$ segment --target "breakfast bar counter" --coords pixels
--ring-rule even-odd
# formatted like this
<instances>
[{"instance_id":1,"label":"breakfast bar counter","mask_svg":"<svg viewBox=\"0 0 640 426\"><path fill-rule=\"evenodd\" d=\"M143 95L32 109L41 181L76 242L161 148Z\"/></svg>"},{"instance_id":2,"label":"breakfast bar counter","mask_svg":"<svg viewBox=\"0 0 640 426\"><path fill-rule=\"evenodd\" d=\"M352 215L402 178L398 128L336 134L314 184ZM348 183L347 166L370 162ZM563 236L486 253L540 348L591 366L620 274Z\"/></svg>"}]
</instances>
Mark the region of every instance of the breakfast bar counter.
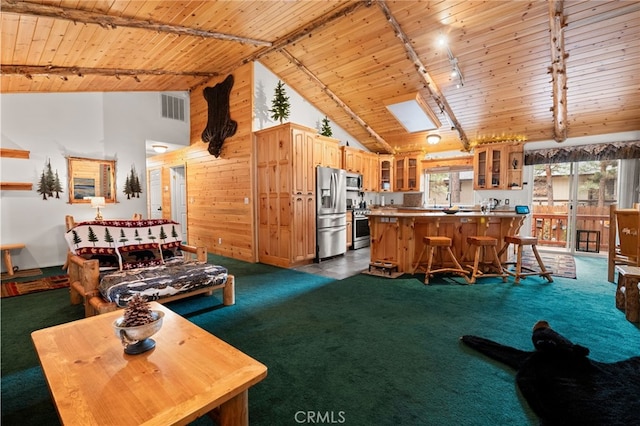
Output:
<instances>
[{"instance_id":1,"label":"breakfast bar counter","mask_svg":"<svg viewBox=\"0 0 640 426\"><path fill-rule=\"evenodd\" d=\"M447 214L443 212L427 212L419 210L396 209L371 210L369 217L371 240L370 256L372 265L381 263L397 266L398 273L411 273L422 249L423 237L428 236L446 236L452 238L452 249L456 257L461 260L467 248L467 237L484 235L498 238L498 248L502 246L503 238L508 235L516 235L523 223L527 215L517 214L512 211L503 211L488 213L459 211L454 214Z\"/></svg>"}]
</instances>

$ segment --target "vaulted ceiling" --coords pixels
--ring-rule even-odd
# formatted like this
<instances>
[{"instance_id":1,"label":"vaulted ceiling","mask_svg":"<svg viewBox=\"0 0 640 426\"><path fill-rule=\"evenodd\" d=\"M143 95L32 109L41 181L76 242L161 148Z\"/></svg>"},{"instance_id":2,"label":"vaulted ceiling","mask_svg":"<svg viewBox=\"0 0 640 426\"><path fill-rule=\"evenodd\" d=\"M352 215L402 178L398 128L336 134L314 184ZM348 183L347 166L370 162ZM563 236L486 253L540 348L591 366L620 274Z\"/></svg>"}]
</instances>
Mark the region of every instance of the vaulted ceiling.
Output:
<instances>
[{"instance_id":1,"label":"vaulted ceiling","mask_svg":"<svg viewBox=\"0 0 640 426\"><path fill-rule=\"evenodd\" d=\"M545 141L640 130L640 1L465 1L343 1L227 1L57 0L23 1L1 0L1 93L48 92L202 90L202 85L213 76L224 76L248 61L258 60L373 152L384 152L468 150L478 143L512 140ZM443 136L439 145L425 145L426 132L408 133L385 107L393 98L419 94L442 124L435 132ZM442 36L448 44L437 43Z\"/></svg>"}]
</instances>

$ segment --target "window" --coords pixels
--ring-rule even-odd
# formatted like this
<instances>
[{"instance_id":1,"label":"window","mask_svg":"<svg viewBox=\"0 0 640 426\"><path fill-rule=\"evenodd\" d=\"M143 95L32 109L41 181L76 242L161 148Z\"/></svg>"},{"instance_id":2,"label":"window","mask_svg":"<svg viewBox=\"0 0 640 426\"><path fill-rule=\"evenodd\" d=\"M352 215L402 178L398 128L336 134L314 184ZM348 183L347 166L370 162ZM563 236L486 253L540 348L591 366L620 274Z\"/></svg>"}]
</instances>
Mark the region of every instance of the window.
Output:
<instances>
[{"instance_id":1,"label":"window","mask_svg":"<svg viewBox=\"0 0 640 426\"><path fill-rule=\"evenodd\" d=\"M183 98L166 94L161 94L162 113L162 117L181 121L185 121L185 101Z\"/></svg>"},{"instance_id":2,"label":"window","mask_svg":"<svg viewBox=\"0 0 640 426\"><path fill-rule=\"evenodd\" d=\"M425 199L426 207L439 206L447 206L451 203L453 205L474 205L473 174L473 170L461 170L438 173L425 173L426 190Z\"/></svg>"}]
</instances>

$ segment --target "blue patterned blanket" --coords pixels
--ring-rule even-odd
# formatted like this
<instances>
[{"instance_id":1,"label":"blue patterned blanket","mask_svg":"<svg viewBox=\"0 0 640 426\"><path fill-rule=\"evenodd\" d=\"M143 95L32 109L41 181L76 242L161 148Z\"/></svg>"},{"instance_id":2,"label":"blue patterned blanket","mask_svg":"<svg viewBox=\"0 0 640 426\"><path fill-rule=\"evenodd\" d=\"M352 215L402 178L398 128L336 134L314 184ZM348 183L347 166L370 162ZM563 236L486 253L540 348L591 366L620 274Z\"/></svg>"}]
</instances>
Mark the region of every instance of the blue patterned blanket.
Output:
<instances>
[{"instance_id":1,"label":"blue patterned blanket","mask_svg":"<svg viewBox=\"0 0 640 426\"><path fill-rule=\"evenodd\" d=\"M227 269L221 266L192 261L188 261L128 270L108 272L101 277L99 291L107 301L114 302L120 307L125 307L134 294L139 293L148 301L153 301L202 288L226 284L228 273Z\"/></svg>"}]
</instances>

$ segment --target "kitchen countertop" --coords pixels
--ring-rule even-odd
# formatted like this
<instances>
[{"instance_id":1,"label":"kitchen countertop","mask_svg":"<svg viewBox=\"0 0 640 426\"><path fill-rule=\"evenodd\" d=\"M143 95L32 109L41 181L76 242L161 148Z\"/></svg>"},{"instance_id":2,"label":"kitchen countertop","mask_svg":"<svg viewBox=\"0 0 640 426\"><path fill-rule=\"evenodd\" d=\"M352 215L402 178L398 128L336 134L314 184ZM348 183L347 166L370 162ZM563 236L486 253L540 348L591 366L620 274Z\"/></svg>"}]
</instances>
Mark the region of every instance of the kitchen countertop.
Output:
<instances>
[{"instance_id":1,"label":"kitchen countertop","mask_svg":"<svg viewBox=\"0 0 640 426\"><path fill-rule=\"evenodd\" d=\"M525 215L515 213L513 210L507 210L501 211L499 210L488 213L484 213L477 211L460 211L454 214L447 214L441 211L424 211L424 209L418 209L414 212L399 212L398 209L385 209L381 210L372 210L367 216L382 217L493 217L497 216L502 217L520 217ZM407 210L407 208L400 208L403 210Z\"/></svg>"}]
</instances>

